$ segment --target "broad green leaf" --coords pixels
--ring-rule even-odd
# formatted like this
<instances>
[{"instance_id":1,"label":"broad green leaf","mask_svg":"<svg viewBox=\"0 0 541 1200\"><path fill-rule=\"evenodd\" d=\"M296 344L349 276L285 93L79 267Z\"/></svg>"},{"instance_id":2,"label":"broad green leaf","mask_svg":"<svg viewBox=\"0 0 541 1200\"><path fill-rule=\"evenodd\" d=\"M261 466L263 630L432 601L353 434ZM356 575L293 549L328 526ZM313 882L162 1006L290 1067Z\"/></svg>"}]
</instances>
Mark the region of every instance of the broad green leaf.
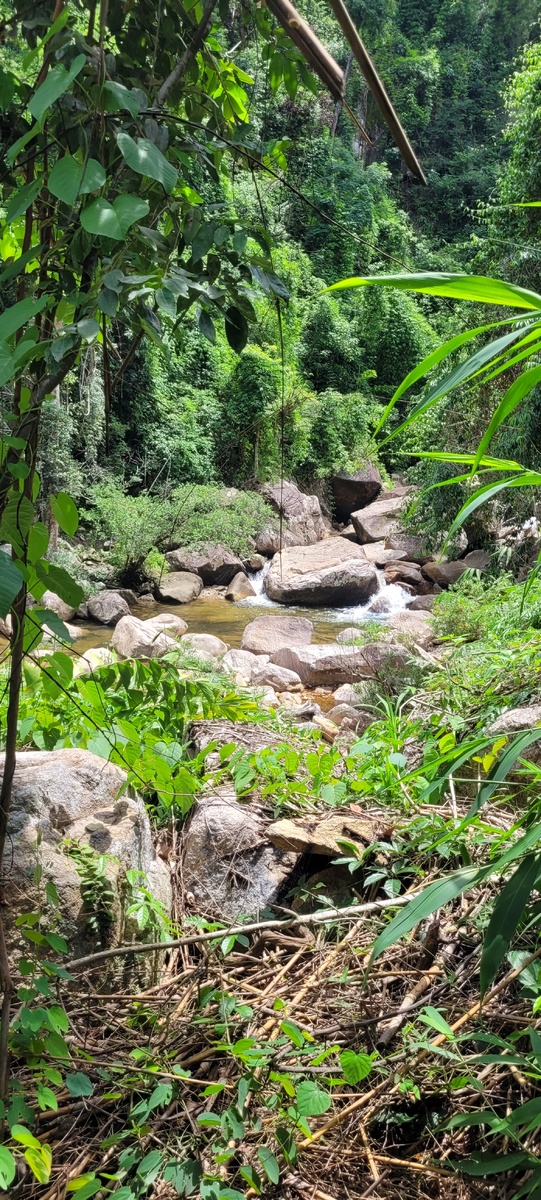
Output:
<instances>
[{"instance_id":1,"label":"broad green leaf","mask_svg":"<svg viewBox=\"0 0 541 1200\"><path fill-rule=\"evenodd\" d=\"M281 1030L295 1046L300 1047L304 1045L305 1039L298 1025L291 1021L286 1020L281 1023L280 1028Z\"/></svg>"},{"instance_id":2,"label":"broad green leaf","mask_svg":"<svg viewBox=\"0 0 541 1200\"><path fill-rule=\"evenodd\" d=\"M123 195L118 197L113 204L103 198L99 198L87 206L81 213L81 224L87 232L96 236L104 236L117 240L123 240L131 226L148 215L149 209L148 202L135 195Z\"/></svg>"},{"instance_id":3,"label":"broad green leaf","mask_svg":"<svg viewBox=\"0 0 541 1200\"><path fill-rule=\"evenodd\" d=\"M506 1154L500 1156L487 1152L479 1152L467 1159L453 1164L461 1172L471 1176L485 1176L514 1170L520 1167L526 1169L536 1162L525 1152L521 1152Z\"/></svg>"},{"instance_id":4,"label":"broad green leaf","mask_svg":"<svg viewBox=\"0 0 541 1200\"><path fill-rule=\"evenodd\" d=\"M5 618L8 614L15 598L18 594L23 584L23 577L16 564L12 558L4 551L0 549L0 617Z\"/></svg>"},{"instance_id":5,"label":"broad green leaf","mask_svg":"<svg viewBox=\"0 0 541 1200\"><path fill-rule=\"evenodd\" d=\"M44 1184L49 1182L52 1161L52 1157L49 1146L40 1145L39 1150L35 1149L27 1149L24 1153L24 1157L36 1179L40 1183Z\"/></svg>"},{"instance_id":6,"label":"broad green leaf","mask_svg":"<svg viewBox=\"0 0 541 1200\"><path fill-rule=\"evenodd\" d=\"M38 521L33 524L29 530L27 546L27 559L28 563L32 564L45 555L49 542L49 533L43 522Z\"/></svg>"},{"instance_id":7,"label":"broad green leaf","mask_svg":"<svg viewBox=\"0 0 541 1200\"><path fill-rule=\"evenodd\" d=\"M103 86L103 95L104 107L106 111L111 112L122 110L128 111L135 118L141 110L141 92L134 93L120 83L112 81L106 81Z\"/></svg>"},{"instance_id":8,"label":"broad green leaf","mask_svg":"<svg viewBox=\"0 0 541 1200\"><path fill-rule=\"evenodd\" d=\"M340 1055L340 1060L341 1068L345 1078L350 1085L355 1085L367 1077L372 1069L373 1063L373 1059L371 1055L357 1053L352 1050L345 1050Z\"/></svg>"},{"instance_id":9,"label":"broad green leaf","mask_svg":"<svg viewBox=\"0 0 541 1200\"><path fill-rule=\"evenodd\" d=\"M248 338L248 325L246 319L237 307L231 306L227 311L225 315L225 332L229 345L239 354L244 348Z\"/></svg>"},{"instance_id":10,"label":"broad green leaf","mask_svg":"<svg viewBox=\"0 0 541 1200\"><path fill-rule=\"evenodd\" d=\"M274 1155L268 1147L263 1146L258 1149L258 1156L264 1172L271 1183L278 1184L280 1177L280 1170L279 1165Z\"/></svg>"},{"instance_id":11,"label":"broad green leaf","mask_svg":"<svg viewBox=\"0 0 541 1200\"><path fill-rule=\"evenodd\" d=\"M28 264L34 260L38 261L41 253L42 247L38 245L30 248L30 249L7 264L0 273L0 283L4 283L15 277L24 270Z\"/></svg>"},{"instance_id":12,"label":"broad green leaf","mask_svg":"<svg viewBox=\"0 0 541 1200\"><path fill-rule=\"evenodd\" d=\"M49 175L48 183L49 191L69 206L73 206L80 195L92 192L102 187L106 181L106 172L99 162L91 157L84 163L79 163L73 156L65 155L56 162Z\"/></svg>"},{"instance_id":13,"label":"broad green leaf","mask_svg":"<svg viewBox=\"0 0 541 1200\"><path fill-rule=\"evenodd\" d=\"M178 179L178 171L165 157L156 145L148 139L140 138L135 141L126 133L119 133L117 137L117 143L125 161L130 168L139 174L161 183L167 192L172 192Z\"/></svg>"},{"instance_id":14,"label":"broad green leaf","mask_svg":"<svg viewBox=\"0 0 541 1200\"><path fill-rule=\"evenodd\" d=\"M51 496L50 503L54 515L62 531L72 538L77 530L79 521L77 508L71 497L66 492L59 492L57 497Z\"/></svg>"},{"instance_id":15,"label":"broad green leaf","mask_svg":"<svg viewBox=\"0 0 541 1200\"><path fill-rule=\"evenodd\" d=\"M388 436L388 440L394 438L408 426L414 420L424 413L437 402L457 387L474 378L489 364L497 360L510 345L522 336L523 330L515 328L511 331L480 348L469 358L458 365L428 391L409 412L407 418L395 429Z\"/></svg>"},{"instance_id":16,"label":"broad green leaf","mask_svg":"<svg viewBox=\"0 0 541 1200\"><path fill-rule=\"evenodd\" d=\"M76 57L68 71L60 64L50 69L44 81L38 88L28 105L29 110L36 120L40 121L47 111L68 89L74 80L86 64L86 56L82 54Z\"/></svg>"},{"instance_id":17,"label":"broad green leaf","mask_svg":"<svg viewBox=\"0 0 541 1200\"><path fill-rule=\"evenodd\" d=\"M67 1044L60 1034L53 1032L47 1036L45 1044L47 1052L52 1058L67 1059L70 1057L70 1052Z\"/></svg>"},{"instance_id":18,"label":"broad green leaf","mask_svg":"<svg viewBox=\"0 0 541 1200\"><path fill-rule=\"evenodd\" d=\"M529 393L541 380L541 366L537 366L523 372L506 391L495 411L477 449L474 463L472 465L472 474L476 471L495 434L505 420L513 413L515 409Z\"/></svg>"},{"instance_id":19,"label":"broad green leaf","mask_svg":"<svg viewBox=\"0 0 541 1200\"><path fill-rule=\"evenodd\" d=\"M8 224L18 219L30 206L33 203L40 191L43 183L43 174L36 179L21 188L12 195L6 207L6 215L5 219Z\"/></svg>"},{"instance_id":20,"label":"broad green leaf","mask_svg":"<svg viewBox=\"0 0 541 1200\"><path fill-rule=\"evenodd\" d=\"M423 451L419 451L415 453L415 457L431 460L452 463L468 465L472 466L476 459L476 454L460 454L452 452L441 452L435 451L431 452ZM515 470L520 472L524 471L524 467L513 460L502 459L484 456L477 465L481 468L485 468L488 470Z\"/></svg>"},{"instance_id":21,"label":"broad green leaf","mask_svg":"<svg viewBox=\"0 0 541 1200\"><path fill-rule=\"evenodd\" d=\"M322 1089L314 1082L310 1080L303 1080L297 1085L296 1107L300 1115L308 1117L322 1114L328 1111L332 1103L332 1099L330 1093Z\"/></svg>"},{"instance_id":22,"label":"broad green leaf","mask_svg":"<svg viewBox=\"0 0 541 1200\"><path fill-rule=\"evenodd\" d=\"M541 309L541 295L529 290L489 277L451 273L435 273L386 276L356 277L343 280L324 290L328 292L350 288L371 285L388 287L425 294L497 305L503 305L530 310Z\"/></svg>"},{"instance_id":23,"label":"broad green leaf","mask_svg":"<svg viewBox=\"0 0 541 1200\"><path fill-rule=\"evenodd\" d=\"M95 1177L80 1177L80 1180L74 1180L67 1186L66 1191L73 1191L77 1200L88 1200L103 1188L100 1180ZM115 1192L116 1197L119 1192ZM78 1185L76 1188L74 1185Z\"/></svg>"},{"instance_id":24,"label":"broad green leaf","mask_svg":"<svg viewBox=\"0 0 541 1200\"><path fill-rule=\"evenodd\" d=\"M65 1081L66 1085L71 1095L77 1097L88 1097L92 1095L94 1090L94 1086L88 1076L80 1071L73 1073L67 1073Z\"/></svg>"},{"instance_id":25,"label":"broad green leaf","mask_svg":"<svg viewBox=\"0 0 541 1200\"><path fill-rule=\"evenodd\" d=\"M14 1124L11 1128L10 1132L13 1139L24 1146L36 1149L41 1149L41 1144L37 1138L25 1127L19 1124Z\"/></svg>"},{"instance_id":26,"label":"broad green leaf","mask_svg":"<svg viewBox=\"0 0 541 1200\"><path fill-rule=\"evenodd\" d=\"M201 308L198 318L198 326L201 333L212 343L216 343L216 330L212 319L209 313L205 310Z\"/></svg>"},{"instance_id":27,"label":"broad green leaf","mask_svg":"<svg viewBox=\"0 0 541 1200\"><path fill-rule=\"evenodd\" d=\"M48 589L52 590L66 603L77 609L84 599L84 591L71 577L65 569L52 563L41 562L36 564L36 571L40 579Z\"/></svg>"},{"instance_id":28,"label":"broad green leaf","mask_svg":"<svg viewBox=\"0 0 541 1200\"><path fill-rule=\"evenodd\" d=\"M391 921L376 940L369 963L371 963L417 924L476 884L482 881L485 876L487 869L467 867L449 875L427 886L422 893L402 909Z\"/></svg>"},{"instance_id":29,"label":"broad green leaf","mask_svg":"<svg viewBox=\"0 0 541 1200\"><path fill-rule=\"evenodd\" d=\"M541 870L541 855L531 854L524 858L511 878L496 898L487 930L484 937L480 968L480 981L481 995L484 995L492 983L507 952L533 888Z\"/></svg>"},{"instance_id":30,"label":"broad green leaf","mask_svg":"<svg viewBox=\"0 0 541 1200\"><path fill-rule=\"evenodd\" d=\"M15 1177L16 1169L16 1165L15 1160L11 1152L4 1146L0 1146L0 1188L5 1191L9 1188Z\"/></svg>"},{"instance_id":31,"label":"broad green leaf","mask_svg":"<svg viewBox=\"0 0 541 1200\"><path fill-rule=\"evenodd\" d=\"M0 315L0 341L4 341L10 337L45 308L49 302L49 296L44 296L36 300L31 297L22 300L7 308Z\"/></svg>"}]
</instances>

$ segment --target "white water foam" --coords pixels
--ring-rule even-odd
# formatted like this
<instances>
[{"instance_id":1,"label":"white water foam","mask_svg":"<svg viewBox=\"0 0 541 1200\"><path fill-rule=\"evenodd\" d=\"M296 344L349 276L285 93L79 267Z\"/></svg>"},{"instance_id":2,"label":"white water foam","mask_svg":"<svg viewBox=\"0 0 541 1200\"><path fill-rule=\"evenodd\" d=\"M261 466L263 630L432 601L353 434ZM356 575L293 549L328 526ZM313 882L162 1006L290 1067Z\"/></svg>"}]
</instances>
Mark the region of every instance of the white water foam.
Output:
<instances>
[{"instance_id":1,"label":"white water foam","mask_svg":"<svg viewBox=\"0 0 541 1200\"><path fill-rule=\"evenodd\" d=\"M386 599L390 605L389 611L382 613L369 612L369 603L335 608L324 606L313 610L332 622L353 624L369 621L380 621L384 622L398 612L405 610L411 596L399 584L387 584L383 571L377 571L380 588L376 595ZM265 590L265 579L270 569L271 563L269 559L260 571L248 575L256 594L238 602L242 607L269 608L284 612L284 608L306 608L309 606L284 606L270 599Z\"/></svg>"}]
</instances>

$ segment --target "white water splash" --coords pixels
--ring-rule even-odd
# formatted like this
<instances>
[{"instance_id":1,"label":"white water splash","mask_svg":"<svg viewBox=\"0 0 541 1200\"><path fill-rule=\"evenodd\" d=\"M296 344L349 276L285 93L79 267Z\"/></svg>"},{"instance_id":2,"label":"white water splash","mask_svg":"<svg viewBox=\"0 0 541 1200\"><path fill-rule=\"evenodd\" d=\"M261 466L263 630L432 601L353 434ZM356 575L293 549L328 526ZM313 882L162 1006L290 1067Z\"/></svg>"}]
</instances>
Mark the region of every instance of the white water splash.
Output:
<instances>
[{"instance_id":1,"label":"white water splash","mask_svg":"<svg viewBox=\"0 0 541 1200\"><path fill-rule=\"evenodd\" d=\"M369 621L386 621L396 613L405 610L408 602L411 598L410 594L397 584L387 584L383 571L377 571L380 588L376 595L386 599L390 605L389 611L382 613L369 612L370 601L365 604L332 608L325 606L311 610L329 621L353 624ZM268 560L260 571L248 575L256 594L237 603L243 607L268 608L283 612L284 609L292 611L298 608L308 611L308 606L285 606L270 599L265 590L265 580L272 562Z\"/></svg>"}]
</instances>

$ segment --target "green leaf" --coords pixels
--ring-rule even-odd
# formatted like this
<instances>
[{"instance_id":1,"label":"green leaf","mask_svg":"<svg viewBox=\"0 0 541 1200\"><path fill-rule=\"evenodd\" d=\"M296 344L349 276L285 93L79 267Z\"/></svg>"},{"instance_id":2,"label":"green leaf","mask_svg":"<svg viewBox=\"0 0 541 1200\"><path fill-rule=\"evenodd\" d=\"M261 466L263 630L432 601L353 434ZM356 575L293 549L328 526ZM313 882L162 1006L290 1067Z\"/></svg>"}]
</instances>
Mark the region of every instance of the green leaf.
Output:
<instances>
[{"instance_id":1,"label":"green leaf","mask_svg":"<svg viewBox=\"0 0 541 1200\"><path fill-rule=\"evenodd\" d=\"M0 617L5 618L8 614L15 598L21 589L24 581L21 573L13 559L4 551L0 549Z\"/></svg>"},{"instance_id":2,"label":"green leaf","mask_svg":"<svg viewBox=\"0 0 541 1200\"><path fill-rule=\"evenodd\" d=\"M0 1146L0 1188L5 1191L9 1188L15 1177L16 1169L16 1165L15 1160L11 1152L4 1146Z\"/></svg>"},{"instance_id":3,"label":"green leaf","mask_svg":"<svg viewBox=\"0 0 541 1200\"><path fill-rule=\"evenodd\" d=\"M279 1165L274 1155L268 1147L263 1146L258 1149L258 1156L264 1172L271 1183L278 1184L280 1177L280 1170Z\"/></svg>"},{"instance_id":4,"label":"green leaf","mask_svg":"<svg viewBox=\"0 0 541 1200\"><path fill-rule=\"evenodd\" d=\"M248 338L248 324L245 318L236 306L231 306L227 311L225 315L225 332L229 345L239 354L244 348Z\"/></svg>"},{"instance_id":5,"label":"green leaf","mask_svg":"<svg viewBox=\"0 0 541 1200\"><path fill-rule=\"evenodd\" d=\"M48 562L41 562L36 564L36 571L41 581L51 590L69 605L76 608L81 604L84 598L83 589L75 582L64 568Z\"/></svg>"},{"instance_id":6,"label":"green leaf","mask_svg":"<svg viewBox=\"0 0 541 1200\"><path fill-rule=\"evenodd\" d=\"M419 1016L419 1019L432 1028L450 1040L455 1041L455 1035L452 1029L441 1013L432 1006L427 1006Z\"/></svg>"},{"instance_id":7,"label":"green leaf","mask_svg":"<svg viewBox=\"0 0 541 1200\"><path fill-rule=\"evenodd\" d=\"M496 899L484 939L480 967L480 981L481 995L484 996L494 979L505 956L529 898L541 871L541 854L530 854L525 857Z\"/></svg>"},{"instance_id":8,"label":"green leaf","mask_svg":"<svg viewBox=\"0 0 541 1200\"><path fill-rule=\"evenodd\" d=\"M54 1033L49 1034L45 1043L48 1054L53 1058L66 1059L70 1058L70 1052L67 1044L60 1034L52 1032Z\"/></svg>"},{"instance_id":9,"label":"green leaf","mask_svg":"<svg viewBox=\"0 0 541 1200\"><path fill-rule=\"evenodd\" d=\"M79 1180L73 1180L66 1189L66 1191L75 1191L76 1200L88 1200L103 1188L100 1179L95 1178L81 1177L82 1182L79 1184ZM76 1190L74 1187L75 1183L79 1185ZM115 1192L116 1197L119 1192Z\"/></svg>"},{"instance_id":10,"label":"green leaf","mask_svg":"<svg viewBox=\"0 0 541 1200\"><path fill-rule=\"evenodd\" d=\"M23 1155L38 1182L44 1184L49 1182L50 1176L52 1158L50 1148L45 1145L39 1145L39 1150L33 1149L27 1149Z\"/></svg>"},{"instance_id":11,"label":"green leaf","mask_svg":"<svg viewBox=\"0 0 541 1200\"><path fill-rule=\"evenodd\" d=\"M318 1087L316 1083L310 1080L302 1080L297 1087L296 1108L301 1116L315 1116L326 1113L331 1106L332 1102L331 1095L326 1091Z\"/></svg>"},{"instance_id":12,"label":"green leaf","mask_svg":"<svg viewBox=\"0 0 541 1200\"><path fill-rule=\"evenodd\" d=\"M486 869L467 867L432 883L417 897L408 904L391 921L376 940L369 963L371 963L417 924L479 882L485 877Z\"/></svg>"},{"instance_id":13,"label":"green leaf","mask_svg":"<svg viewBox=\"0 0 541 1200\"><path fill-rule=\"evenodd\" d=\"M6 207L6 215L5 219L8 224L18 219L30 206L33 203L40 191L43 183L43 174L36 179L21 188L12 195Z\"/></svg>"},{"instance_id":14,"label":"green leaf","mask_svg":"<svg viewBox=\"0 0 541 1200\"><path fill-rule=\"evenodd\" d=\"M112 81L106 81L103 86L103 94L105 111L112 112L120 110L128 111L133 117L137 116L141 110L141 92L135 93L119 83Z\"/></svg>"},{"instance_id":15,"label":"green leaf","mask_svg":"<svg viewBox=\"0 0 541 1200\"><path fill-rule=\"evenodd\" d=\"M49 296L44 296L37 300L29 297L10 306L0 314L0 341L5 341L21 328L25 324L32 319L46 307L49 302Z\"/></svg>"},{"instance_id":16,"label":"green leaf","mask_svg":"<svg viewBox=\"0 0 541 1200\"><path fill-rule=\"evenodd\" d=\"M49 175L48 183L49 191L69 206L73 206L80 195L90 193L102 187L106 181L106 172L102 166L97 160L90 158L84 163L79 163L73 156L65 155L56 162Z\"/></svg>"},{"instance_id":17,"label":"green leaf","mask_svg":"<svg viewBox=\"0 0 541 1200\"><path fill-rule=\"evenodd\" d=\"M13 1139L24 1146L37 1149L41 1149L41 1144L37 1138L25 1127L19 1124L14 1124L11 1128L11 1135Z\"/></svg>"},{"instance_id":18,"label":"green leaf","mask_svg":"<svg viewBox=\"0 0 541 1200\"><path fill-rule=\"evenodd\" d=\"M201 308L198 318L198 326L201 333L213 344L216 342L216 330L212 319L209 313L205 310Z\"/></svg>"},{"instance_id":19,"label":"green leaf","mask_svg":"<svg viewBox=\"0 0 541 1200\"><path fill-rule=\"evenodd\" d=\"M71 1095L77 1097L88 1097L92 1095L94 1090L94 1086L88 1076L80 1072L66 1074L66 1085Z\"/></svg>"},{"instance_id":20,"label":"green leaf","mask_svg":"<svg viewBox=\"0 0 541 1200\"><path fill-rule=\"evenodd\" d=\"M465 1174L472 1176L485 1176L514 1170L520 1167L526 1169L535 1163L525 1151L498 1156L488 1152L480 1152L472 1155L470 1159L454 1163L455 1167Z\"/></svg>"},{"instance_id":21,"label":"green leaf","mask_svg":"<svg viewBox=\"0 0 541 1200\"><path fill-rule=\"evenodd\" d=\"M541 738L541 726L533 729L527 730L517 736L508 746L501 757L494 765L480 788L477 796L468 813L468 817L475 815L491 796L496 787L506 778L518 758L535 742Z\"/></svg>"},{"instance_id":22,"label":"green leaf","mask_svg":"<svg viewBox=\"0 0 541 1200\"><path fill-rule=\"evenodd\" d=\"M113 205L103 198L99 198L86 207L81 214L81 223L85 231L96 236L103 236L118 240L123 240L131 226L148 215L149 209L148 202L135 195L128 194L117 197Z\"/></svg>"},{"instance_id":23,"label":"green leaf","mask_svg":"<svg viewBox=\"0 0 541 1200\"><path fill-rule=\"evenodd\" d=\"M345 1078L350 1085L354 1085L361 1081L368 1076L372 1069L373 1061L372 1056L365 1054L361 1054L357 1053L352 1050L345 1050L340 1055L340 1060L341 1068Z\"/></svg>"},{"instance_id":24,"label":"green leaf","mask_svg":"<svg viewBox=\"0 0 541 1200\"><path fill-rule=\"evenodd\" d=\"M284 1020L280 1026L281 1030L296 1047L300 1047L304 1045L305 1039L298 1025L291 1021Z\"/></svg>"},{"instance_id":25,"label":"green leaf","mask_svg":"<svg viewBox=\"0 0 541 1200\"><path fill-rule=\"evenodd\" d=\"M45 80L38 88L28 105L29 110L38 122L58 99L67 91L71 84L86 64L86 56L82 54L76 57L68 72L60 63L49 71Z\"/></svg>"},{"instance_id":26,"label":"green leaf","mask_svg":"<svg viewBox=\"0 0 541 1200\"><path fill-rule=\"evenodd\" d=\"M59 492L57 497L51 496L50 501L51 508L56 519L62 531L72 538L77 530L79 522L78 512L75 504L70 496L64 492Z\"/></svg>"},{"instance_id":27,"label":"green leaf","mask_svg":"<svg viewBox=\"0 0 541 1200\"><path fill-rule=\"evenodd\" d=\"M425 294L497 305L503 305L532 310L541 309L541 296L534 292L490 277L452 273L435 273L387 276L357 277L343 280L323 290L329 292L350 288L371 285L395 288Z\"/></svg>"},{"instance_id":28,"label":"green leaf","mask_svg":"<svg viewBox=\"0 0 541 1200\"><path fill-rule=\"evenodd\" d=\"M127 133L120 132L117 137L117 143L125 161L130 168L139 174L161 183L167 192L171 192L175 186L178 179L178 171L165 157L156 145L148 139L138 138L136 143Z\"/></svg>"}]
</instances>

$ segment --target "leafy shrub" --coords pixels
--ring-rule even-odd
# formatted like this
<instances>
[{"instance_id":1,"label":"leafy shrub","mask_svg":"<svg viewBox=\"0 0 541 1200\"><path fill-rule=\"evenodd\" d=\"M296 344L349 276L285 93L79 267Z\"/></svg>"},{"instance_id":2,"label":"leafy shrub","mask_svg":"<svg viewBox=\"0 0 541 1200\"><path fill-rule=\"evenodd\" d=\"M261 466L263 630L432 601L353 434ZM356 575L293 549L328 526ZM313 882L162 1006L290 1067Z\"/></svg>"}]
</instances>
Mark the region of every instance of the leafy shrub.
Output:
<instances>
[{"instance_id":1,"label":"leafy shrub","mask_svg":"<svg viewBox=\"0 0 541 1200\"><path fill-rule=\"evenodd\" d=\"M222 543L233 552L240 555L249 554L253 547L252 539L273 517L271 510L257 493L218 486L184 485L174 490L171 500L175 544L197 548L210 543Z\"/></svg>"},{"instance_id":2,"label":"leafy shrub","mask_svg":"<svg viewBox=\"0 0 541 1200\"><path fill-rule=\"evenodd\" d=\"M313 407L304 461L299 464L299 476L306 480L328 476L335 470L355 470L365 461L375 462L377 458L376 449L372 439L372 431L379 416L379 406L369 393L355 392L343 395L338 391L330 389L318 395Z\"/></svg>"},{"instance_id":3,"label":"leafy shrub","mask_svg":"<svg viewBox=\"0 0 541 1200\"><path fill-rule=\"evenodd\" d=\"M143 565L151 550L163 542L171 525L170 503L145 493L135 496L126 495L116 483L110 480L91 488L92 509L86 511L83 515L90 529L91 537L98 543L109 540L112 544L109 553L110 560L118 569L119 582L136 583L143 577Z\"/></svg>"}]
</instances>

